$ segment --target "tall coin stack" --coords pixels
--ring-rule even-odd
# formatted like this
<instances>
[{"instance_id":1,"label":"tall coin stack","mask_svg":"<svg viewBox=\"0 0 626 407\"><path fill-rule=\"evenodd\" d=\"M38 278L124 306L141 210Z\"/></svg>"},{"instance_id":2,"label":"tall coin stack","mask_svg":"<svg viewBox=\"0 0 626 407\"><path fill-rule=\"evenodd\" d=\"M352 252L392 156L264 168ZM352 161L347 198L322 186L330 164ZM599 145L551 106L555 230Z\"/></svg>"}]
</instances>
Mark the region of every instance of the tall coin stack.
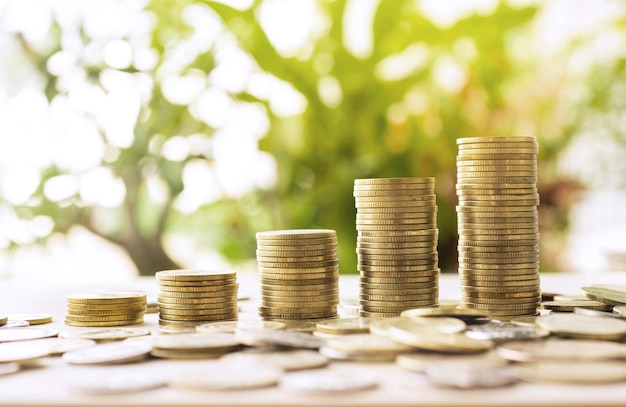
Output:
<instances>
[{"instance_id":1,"label":"tall coin stack","mask_svg":"<svg viewBox=\"0 0 626 407\"><path fill-rule=\"evenodd\" d=\"M434 306L438 305L438 285L439 275L437 245L438 238L437 219L437 208L434 190L435 180L431 177L423 178L394 178L356 179L354 185L354 194L357 211L356 220L358 235L357 247L358 267L360 274L360 316L387 317L398 316L403 311L412 308Z\"/></svg>"},{"instance_id":2,"label":"tall coin stack","mask_svg":"<svg viewBox=\"0 0 626 407\"><path fill-rule=\"evenodd\" d=\"M166 270L155 273L159 288L157 300L159 315L159 324L163 326L179 325L184 326L193 326L210 322L234 320L238 319L238 306L237 302L238 290L238 285L235 272L227 271L183 270Z\"/></svg>"},{"instance_id":3,"label":"tall coin stack","mask_svg":"<svg viewBox=\"0 0 626 407\"><path fill-rule=\"evenodd\" d=\"M145 293L139 292L110 292L106 293L86 293L74 294L67 296L67 307L65 317L65 324L69 326L82 327L108 327L130 325L143 323L147 304L147 298Z\"/></svg>"},{"instance_id":4,"label":"tall coin stack","mask_svg":"<svg viewBox=\"0 0 626 407\"><path fill-rule=\"evenodd\" d=\"M487 311L493 319L507 320L522 315L535 315L540 302L538 210L539 198L536 186L537 180L537 159L538 145L534 137L475 137L456 139L459 149L457 159L458 230L459 234L458 255L463 307Z\"/></svg>"},{"instance_id":5,"label":"tall coin stack","mask_svg":"<svg viewBox=\"0 0 626 407\"><path fill-rule=\"evenodd\" d=\"M339 302L338 279L337 237L335 230L317 229L307 229L303 230L285 230L261 232L257 233L257 258L260 278L261 300L258 313L265 320L282 320L288 322L299 320L311 321L338 317L337 306Z\"/></svg>"}]
</instances>

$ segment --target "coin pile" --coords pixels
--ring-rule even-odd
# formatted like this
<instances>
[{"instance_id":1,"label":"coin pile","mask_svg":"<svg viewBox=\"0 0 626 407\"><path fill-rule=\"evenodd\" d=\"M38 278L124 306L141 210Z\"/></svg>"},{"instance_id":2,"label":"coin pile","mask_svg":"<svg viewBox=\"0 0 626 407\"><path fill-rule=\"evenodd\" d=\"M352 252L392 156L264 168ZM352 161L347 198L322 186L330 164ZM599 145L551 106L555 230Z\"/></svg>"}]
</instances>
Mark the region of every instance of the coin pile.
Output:
<instances>
[{"instance_id":1,"label":"coin pile","mask_svg":"<svg viewBox=\"0 0 626 407\"><path fill-rule=\"evenodd\" d=\"M335 230L319 229L307 229L303 230L286 230L257 232L257 258L260 278L261 300L258 313L265 320L289 322L299 320L319 320L337 317L337 307L339 303L338 278L337 238Z\"/></svg>"},{"instance_id":2,"label":"coin pile","mask_svg":"<svg viewBox=\"0 0 626 407\"><path fill-rule=\"evenodd\" d=\"M143 323L147 300L145 293L137 292L110 292L108 293L82 293L69 295L67 298L67 307L65 317L65 324L69 326L82 327L101 327L130 325Z\"/></svg>"},{"instance_id":3,"label":"coin pile","mask_svg":"<svg viewBox=\"0 0 626 407\"><path fill-rule=\"evenodd\" d=\"M507 320L522 315L535 315L540 302L538 212L539 196L537 192L537 159L538 145L534 137L474 137L457 139L458 149L457 161L458 229L459 236L458 247L459 270L462 292L461 305L465 308L486 310L493 319Z\"/></svg>"},{"instance_id":4,"label":"coin pile","mask_svg":"<svg viewBox=\"0 0 626 407\"><path fill-rule=\"evenodd\" d=\"M166 270L155 273L159 288L157 302L159 313L159 325L164 326L193 326L215 321L236 320L238 316L238 308L237 299L238 285L235 272L227 271L185 270Z\"/></svg>"},{"instance_id":5,"label":"coin pile","mask_svg":"<svg viewBox=\"0 0 626 407\"><path fill-rule=\"evenodd\" d=\"M360 315L366 317L388 317L399 316L402 311L417 307L434 306L438 304L438 285L439 275L437 245L438 236L437 221L437 209L434 190L435 178L392 178L358 179L354 180L354 194L357 211L356 226L358 233L357 247L358 267L360 274Z\"/></svg>"}]
</instances>

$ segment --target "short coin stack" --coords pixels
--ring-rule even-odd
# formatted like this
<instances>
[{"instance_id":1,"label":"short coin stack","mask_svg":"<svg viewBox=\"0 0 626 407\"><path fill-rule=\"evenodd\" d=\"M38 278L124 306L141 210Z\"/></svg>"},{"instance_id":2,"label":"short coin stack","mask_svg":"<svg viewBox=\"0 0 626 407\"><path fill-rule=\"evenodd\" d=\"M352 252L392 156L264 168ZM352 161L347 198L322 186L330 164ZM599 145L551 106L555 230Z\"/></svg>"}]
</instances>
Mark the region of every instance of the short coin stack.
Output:
<instances>
[{"instance_id":1,"label":"short coin stack","mask_svg":"<svg viewBox=\"0 0 626 407\"><path fill-rule=\"evenodd\" d=\"M238 285L235 272L227 271L185 270L166 270L155 273L159 287L157 303L159 311L159 324L163 326L193 326L215 321L236 320L238 316L238 306L237 301Z\"/></svg>"},{"instance_id":2,"label":"short coin stack","mask_svg":"<svg viewBox=\"0 0 626 407\"><path fill-rule=\"evenodd\" d=\"M459 270L462 292L461 305L466 308L486 310L493 319L507 320L521 315L534 315L540 303L538 212L539 196L537 192L537 157L538 145L534 137L475 137L456 139L459 149L457 157L457 192L459 203L457 207L459 236L458 247Z\"/></svg>"},{"instance_id":3,"label":"short coin stack","mask_svg":"<svg viewBox=\"0 0 626 407\"><path fill-rule=\"evenodd\" d=\"M130 325L143 323L147 304L146 294L138 292L110 292L108 293L82 293L69 295L67 298L67 307L65 317L65 324L69 326L82 327L106 327Z\"/></svg>"},{"instance_id":4,"label":"short coin stack","mask_svg":"<svg viewBox=\"0 0 626 407\"><path fill-rule=\"evenodd\" d=\"M360 316L381 317L399 316L402 311L412 308L434 306L438 305L438 285L439 275L437 245L438 238L437 219L437 209L434 188L435 182L433 178L392 178L356 179L354 183L354 194L357 211L356 220L358 235L357 247L358 267L360 274Z\"/></svg>"},{"instance_id":5,"label":"short coin stack","mask_svg":"<svg viewBox=\"0 0 626 407\"><path fill-rule=\"evenodd\" d=\"M292 322L298 320L313 321L337 317L337 306L339 302L338 279L337 239L335 230L319 229L305 229L303 230L285 230L261 232L257 233L257 258L260 278L261 300L258 313L265 320Z\"/></svg>"}]
</instances>

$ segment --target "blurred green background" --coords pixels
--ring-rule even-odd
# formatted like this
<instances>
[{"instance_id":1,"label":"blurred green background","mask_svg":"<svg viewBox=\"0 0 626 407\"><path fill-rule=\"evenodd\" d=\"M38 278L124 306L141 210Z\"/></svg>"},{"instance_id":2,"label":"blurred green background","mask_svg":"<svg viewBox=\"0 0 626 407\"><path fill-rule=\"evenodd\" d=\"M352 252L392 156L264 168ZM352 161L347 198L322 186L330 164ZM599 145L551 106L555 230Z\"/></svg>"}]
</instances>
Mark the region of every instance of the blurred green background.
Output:
<instances>
[{"instance_id":1,"label":"blurred green background","mask_svg":"<svg viewBox=\"0 0 626 407\"><path fill-rule=\"evenodd\" d=\"M455 158L457 137L492 135L532 135L538 137L541 205L542 271L576 268L562 256L568 249L570 209L586 191L600 186L623 191L626 156L626 7L623 1L534 1L296 0L234 1L150 0L127 2L51 3L35 9L26 2L0 3L0 246L4 254L0 262L4 275L37 265L24 260L24 248L39 247L43 257L58 254L53 247L90 236L128 261L123 266L147 275L162 269L182 267L254 267L256 231L299 228L332 228L338 232L341 273L356 273L355 211L352 190L354 178L435 176L438 201L440 266L445 272L456 272Z\"/></svg>"}]
</instances>

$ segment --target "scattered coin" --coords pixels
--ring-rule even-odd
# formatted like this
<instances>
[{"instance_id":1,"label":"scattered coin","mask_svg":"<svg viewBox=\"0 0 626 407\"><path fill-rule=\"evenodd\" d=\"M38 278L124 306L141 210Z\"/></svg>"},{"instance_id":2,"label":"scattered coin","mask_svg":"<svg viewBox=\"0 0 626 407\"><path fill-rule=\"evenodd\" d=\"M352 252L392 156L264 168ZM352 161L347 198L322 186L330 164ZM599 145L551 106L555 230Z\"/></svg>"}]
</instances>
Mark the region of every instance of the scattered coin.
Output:
<instances>
[{"instance_id":1,"label":"scattered coin","mask_svg":"<svg viewBox=\"0 0 626 407\"><path fill-rule=\"evenodd\" d=\"M119 372L113 373L83 375L75 379L71 383L71 388L76 391L89 394L124 394L150 390L164 386L166 382L158 375L141 373Z\"/></svg>"},{"instance_id":2,"label":"scattered coin","mask_svg":"<svg viewBox=\"0 0 626 407\"><path fill-rule=\"evenodd\" d=\"M395 361L396 365L405 370L418 373L424 373L427 366L433 363L450 361L471 363L476 362L481 363L489 361L502 362L502 359L493 350L482 353L454 354L452 355L448 353L426 352L403 353L397 356Z\"/></svg>"},{"instance_id":3,"label":"scattered coin","mask_svg":"<svg viewBox=\"0 0 626 407\"><path fill-rule=\"evenodd\" d=\"M488 312L477 309L444 307L438 306L440 307L427 307L411 309L402 312L400 315L410 317L448 317L460 319L468 325L485 323L489 321L489 316Z\"/></svg>"},{"instance_id":4,"label":"scattered coin","mask_svg":"<svg viewBox=\"0 0 626 407\"><path fill-rule=\"evenodd\" d=\"M19 328L7 328L0 330L0 343L3 342L20 341L53 337L58 335L58 331L53 329L45 328L17 327Z\"/></svg>"},{"instance_id":5,"label":"scattered coin","mask_svg":"<svg viewBox=\"0 0 626 407\"><path fill-rule=\"evenodd\" d=\"M498 322L494 321L486 324L469 326L465 332L468 337L481 340L490 340L499 343L516 340L530 340L544 338L548 336L550 332L544 329L537 327L532 327L516 325L509 322Z\"/></svg>"},{"instance_id":6,"label":"scattered coin","mask_svg":"<svg viewBox=\"0 0 626 407\"><path fill-rule=\"evenodd\" d=\"M615 306L616 305L626 304L626 291L622 291L617 289L612 288L608 288L600 286L592 286L590 287L582 287L581 290L582 293L589 298L606 304Z\"/></svg>"},{"instance_id":7,"label":"scattered coin","mask_svg":"<svg viewBox=\"0 0 626 407\"><path fill-rule=\"evenodd\" d=\"M106 343L66 353L61 357L64 361L71 364L90 365L102 365L124 363L134 362L144 360L149 354L152 348L151 342L143 341L124 341L116 342Z\"/></svg>"},{"instance_id":8,"label":"scattered coin","mask_svg":"<svg viewBox=\"0 0 626 407\"><path fill-rule=\"evenodd\" d=\"M8 317L9 320L24 321L28 322L30 326L37 325L51 323L53 319L52 315L48 314L30 313L32 314L9 314Z\"/></svg>"},{"instance_id":9,"label":"scattered coin","mask_svg":"<svg viewBox=\"0 0 626 407\"><path fill-rule=\"evenodd\" d=\"M534 321L537 325L554 333L563 336L586 339L594 339L615 340L623 338L626 334L626 321L608 318L600 318L577 314L559 313L539 317Z\"/></svg>"},{"instance_id":10,"label":"scattered coin","mask_svg":"<svg viewBox=\"0 0 626 407\"><path fill-rule=\"evenodd\" d=\"M342 335L344 334L367 333L369 332L369 324L370 320L367 318L339 318L339 319L324 321L316 323L316 330L325 333Z\"/></svg>"},{"instance_id":11,"label":"scattered coin","mask_svg":"<svg viewBox=\"0 0 626 407\"><path fill-rule=\"evenodd\" d=\"M539 341L515 341L502 344L496 348L497 354L502 358L516 362L530 362L546 360L569 361L592 361L618 359L622 360L626 359L626 345L602 340L592 340L549 338L550 339Z\"/></svg>"},{"instance_id":12,"label":"scattered coin","mask_svg":"<svg viewBox=\"0 0 626 407\"><path fill-rule=\"evenodd\" d=\"M0 326L0 329L14 328L25 327L29 327L30 325L27 321L17 320L10 320L5 324Z\"/></svg>"},{"instance_id":13,"label":"scattered coin","mask_svg":"<svg viewBox=\"0 0 626 407\"><path fill-rule=\"evenodd\" d=\"M517 367L516 374L520 379L533 382L552 383L590 384L620 382L626 380L626 366L623 362L609 361L596 362L588 361L544 361L524 364Z\"/></svg>"},{"instance_id":14,"label":"scattered coin","mask_svg":"<svg viewBox=\"0 0 626 407\"><path fill-rule=\"evenodd\" d=\"M39 345L40 344L50 346L50 355L61 355L67 352L83 349L89 347L97 345L94 340L87 339L69 338L65 338L57 337L55 338L50 338L38 339L28 342Z\"/></svg>"},{"instance_id":15,"label":"scattered coin","mask_svg":"<svg viewBox=\"0 0 626 407\"><path fill-rule=\"evenodd\" d=\"M225 355L220 360L226 363L231 363L245 365L260 365L265 366L269 365L276 366L286 371L292 371L318 368L326 366L329 362L328 358L318 352L310 350L286 350L282 351L258 352L236 352Z\"/></svg>"},{"instance_id":16,"label":"scattered coin","mask_svg":"<svg viewBox=\"0 0 626 407\"><path fill-rule=\"evenodd\" d=\"M36 360L50 355L52 349L51 346L45 343L39 343L39 341L16 341L12 342L0 343L0 363L5 363L16 362L21 364L30 363Z\"/></svg>"},{"instance_id":17,"label":"scattered coin","mask_svg":"<svg viewBox=\"0 0 626 407\"><path fill-rule=\"evenodd\" d=\"M542 308L560 312L574 312L575 308L592 310L599 311L604 311L611 310L614 306L606 304L602 302L591 300L571 300L567 301L545 301L540 304Z\"/></svg>"},{"instance_id":18,"label":"scattered coin","mask_svg":"<svg viewBox=\"0 0 626 407\"><path fill-rule=\"evenodd\" d=\"M0 363L0 376L2 376L12 374L18 372L21 368L20 364L19 364L15 362L2 362L4 363Z\"/></svg>"},{"instance_id":19,"label":"scattered coin","mask_svg":"<svg viewBox=\"0 0 626 407\"><path fill-rule=\"evenodd\" d=\"M329 370L318 370L292 373L285 375L279 379L279 388L285 391L303 393L335 393L361 391L374 388L378 386L378 381L374 375L363 372L345 372Z\"/></svg>"},{"instance_id":20,"label":"scattered coin","mask_svg":"<svg viewBox=\"0 0 626 407\"><path fill-rule=\"evenodd\" d=\"M192 371L176 375L168 379L167 384L173 387L201 390L239 390L254 389L274 386L277 382L283 373L282 369L276 366L270 365L262 366L255 364L250 365L244 364L235 364L220 362L215 362L206 365L204 369L196 371Z\"/></svg>"},{"instance_id":21,"label":"scattered coin","mask_svg":"<svg viewBox=\"0 0 626 407\"><path fill-rule=\"evenodd\" d=\"M323 345L325 341L310 334L303 332L282 331L278 330L263 328L258 328L254 329L237 329L235 333L235 339L240 343L249 346L260 346L275 345L300 348L312 349L316 349Z\"/></svg>"},{"instance_id":22,"label":"scattered coin","mask_svg":"<svg viewBox=\"0 0 626 407\"><path fill-rule=\"evenodd\" d=\"M573 311L574 313L575 314L591 316L597 317L601 317L620 318L620 317L617 313L611 312L599 311L582 307L575 307Z\"/></svg>"},{"instance_id":23,"label":"scattered coin","mask_svg":"<svg viewBox=\"0 0 626 407\"><path fill-rule=\"evenodd\" d=\"M0 326L4 325L8 322L8 318L9 319L7 315L0 314Z\"/></svg>"},{"instance_id":24,"label":"scattered coin","mask_svg":"<svg viewBox=\"0 0 626 407\"><path fill-rule=\"evenodd\" d=\"M443 361L430 363L426 366L425 371L426 376L437 386L459 388L464 389L501 387L510 385L516 382L517 378L514 368L503 361L497 361L493 360L473 361Z\"/></svg>"},{"instance_id":25,"label":"scattered coin","mask_svg":"<svg viewBox=\"0 0 626 407\"><path fill-rule=\"evenodd\" d=\"M138 328L88 328L90 329L70 330L61 332L59 336L62 338L85 339L93 340L99 343L115 341L121 341L128 338L134 337L147 336L151 334L148 329Z\"/></svg>"},{"instance_id":26,"label":"scattered coin","mask_svg":"<svg viewBox=\"0 0 626 407\"><path fill-rule=\"evenodd\" d=\"M281 329L285 329L287 325L283 322L273 321L223 321L219 322L216 322L199 325L195 327L195 331L201 333L211 333L215 334L220 333L230 333L234 334L237 329L252 329L263 328L279 330Z\"/></svg>"}]
</instances>

